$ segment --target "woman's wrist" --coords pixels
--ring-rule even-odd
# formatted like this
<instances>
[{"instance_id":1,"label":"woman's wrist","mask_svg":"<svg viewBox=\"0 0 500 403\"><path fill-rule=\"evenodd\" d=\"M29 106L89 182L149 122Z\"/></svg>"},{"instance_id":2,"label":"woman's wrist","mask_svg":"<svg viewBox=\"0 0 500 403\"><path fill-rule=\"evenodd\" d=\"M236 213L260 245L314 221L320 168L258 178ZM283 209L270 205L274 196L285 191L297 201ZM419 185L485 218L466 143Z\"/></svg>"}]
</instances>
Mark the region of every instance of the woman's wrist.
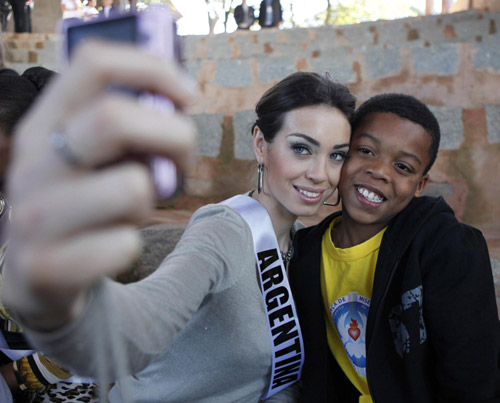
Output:
<instances>
[{"instance_id":1,"label":"woman's wrist","mask_svg":"<svg viewBox=\"0 0 500 403\"><path fill-rule=\"evenodd\" d=\"M56 309L52 307L41 312L35 312L27 314L17 313L16 316L22 324L32 330L39 332L48 332L56 330L81 315L85 309L88 301L88 292L83 291L78 294L78 296L67 304L61 304L63 309Z\"/></svg>"}]
</instances>

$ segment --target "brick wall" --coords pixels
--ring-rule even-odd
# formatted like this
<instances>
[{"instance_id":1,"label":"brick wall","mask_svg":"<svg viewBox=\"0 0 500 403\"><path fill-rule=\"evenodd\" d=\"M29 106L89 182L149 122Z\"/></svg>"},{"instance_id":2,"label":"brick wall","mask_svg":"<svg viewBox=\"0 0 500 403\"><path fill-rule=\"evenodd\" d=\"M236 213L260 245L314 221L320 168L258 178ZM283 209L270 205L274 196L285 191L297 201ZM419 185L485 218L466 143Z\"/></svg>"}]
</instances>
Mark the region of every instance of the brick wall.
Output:
<instances>
[{"instance_id":1,"label":"brick wall","mask_svg":"<svg viewBox=\"0 0 500 403\"><path fill-rule=\"evenodd\" d=\"M498 186L491 185L492 172L499 172L500 130L500 31L500 13L478 13L473 11L449 15L313 29L300 29L284 31L246 32L208 37L187 37L185 43L187 68L200 84L205 95L205 101L192 111L202 122L209 115L209 124L200 125L201 135L200 154L211 159L217 153L226 163L238 167L238 162L254 158L248 129L253 117L253 106L263 91L281 78L294 71L301 70L328 71L331 75L348 84L362 102L374 93L393 91L410 93L429 104L441 123L443 134L438 161L431 173L432 180L428 190L434 194L443 194L454 208L460 218L472 224L493 230L499 228L500 208ZM203 189L193 190L201 195L225 193L216 183L221 179L213 176ZM246 189L247 184L240 184L239 189Z\"/></svg>"},{"instance_id":2,"label":"brick wall","mask_svg":"<svg viewBox=\"0 0 500 403\"><path fill-rule=\"evenodd\" d=\"M311 29L273 30L184 38L184 55L186 68L199 82L204 96L200 103L189 111L199 125L200 138L198 149L199 162L187 182L186 196L171 205L192 208L208 201L219 200L238 192L244 192L253 186L255 166L251 144L250 128L253 117L253 107L262 93L281 78L297 70L312 70L322 73L328 71L332 76L349 85L361 102L376 93L393 91L409 93L421 99L431 107L440 121L443 136L438 159L432 170L428 193L445 197L461 220L478 227L485 233L491 249L495 276L500 293L500 98L500 13L469 11L454 14ZM8 65L20 71L34 63L56 69L57 36L53 34L5 34L4 56ZM332 210L321 210L315 221Z\"/></svg>"}]
</instances>

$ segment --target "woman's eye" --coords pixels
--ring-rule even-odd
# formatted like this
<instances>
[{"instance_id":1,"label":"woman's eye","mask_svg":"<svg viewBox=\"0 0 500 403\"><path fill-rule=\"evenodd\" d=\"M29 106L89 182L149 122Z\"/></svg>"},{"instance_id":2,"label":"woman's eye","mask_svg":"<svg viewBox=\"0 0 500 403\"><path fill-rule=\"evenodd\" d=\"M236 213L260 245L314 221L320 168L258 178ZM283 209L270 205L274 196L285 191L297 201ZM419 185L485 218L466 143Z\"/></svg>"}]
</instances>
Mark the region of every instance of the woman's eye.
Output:
<instances>
[{"instance_id":1,"label":"woman's eye","mask_svg":"<svg viewBox=\"0 0 500 403\"><path fill-rule=\"evenodd\" d=\"M295 153L299 155L305 155L310 154L310 150L307 146L299 144L294 144L296 145L292 145L292 148Z\"/></svg>"},{"instance_id":2,"label":"woman's eye","mask_svg":"<svg viewBox=\"0 0 500 403\"><path fill-rule=\"evenodd\" d=\"M336 161L344 161L346 158L346 153L344 152L337 152L330 154L330 159Z\"/></svg>"}]
</instances>

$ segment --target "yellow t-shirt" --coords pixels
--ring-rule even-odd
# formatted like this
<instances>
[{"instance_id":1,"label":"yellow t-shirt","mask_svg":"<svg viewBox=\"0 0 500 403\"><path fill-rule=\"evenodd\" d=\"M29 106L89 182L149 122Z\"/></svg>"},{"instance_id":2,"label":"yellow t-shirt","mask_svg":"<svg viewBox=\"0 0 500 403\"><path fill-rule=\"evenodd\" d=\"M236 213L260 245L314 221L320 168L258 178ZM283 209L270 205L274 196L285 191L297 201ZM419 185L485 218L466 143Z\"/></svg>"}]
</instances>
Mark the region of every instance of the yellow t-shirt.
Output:
<instances>
[{"instance_id":1,"label":"yellow t-shirt","mask_svg":"<svg viewBox=\"0 0 500 403\"><path fill-rule=\"evenodd\" d=\"M332 221L322 240L321 285L324 305L328 344L333 355L348 378L361 394L359 403L372 403L366 376L366 346L365 341L368 312L371 299L376 265L380 246L386 227L364 243L348 248L336 248L332 240L331 231L341 220L341 216Z\"/></svg>"}]
</instances>

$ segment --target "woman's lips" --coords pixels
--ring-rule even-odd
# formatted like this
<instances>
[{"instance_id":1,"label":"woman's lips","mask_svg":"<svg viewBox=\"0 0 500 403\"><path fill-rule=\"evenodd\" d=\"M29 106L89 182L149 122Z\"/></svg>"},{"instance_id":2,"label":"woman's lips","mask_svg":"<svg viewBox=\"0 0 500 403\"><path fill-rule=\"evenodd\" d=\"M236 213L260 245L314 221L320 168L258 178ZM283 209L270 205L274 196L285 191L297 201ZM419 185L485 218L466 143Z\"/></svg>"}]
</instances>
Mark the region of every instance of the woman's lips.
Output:
<instances>
[{"instance_id":1,"label":"woman's lips","mask_svg":"<svg viewBox=\"0 0 500 403\"><path fill-rule=\"evenodd\" d=\"M314 204L320 202L323 196L324 192L324 190L315 189L307 188L295 187L300 198L307 203Z\"/></svg>"}]
</instances>

